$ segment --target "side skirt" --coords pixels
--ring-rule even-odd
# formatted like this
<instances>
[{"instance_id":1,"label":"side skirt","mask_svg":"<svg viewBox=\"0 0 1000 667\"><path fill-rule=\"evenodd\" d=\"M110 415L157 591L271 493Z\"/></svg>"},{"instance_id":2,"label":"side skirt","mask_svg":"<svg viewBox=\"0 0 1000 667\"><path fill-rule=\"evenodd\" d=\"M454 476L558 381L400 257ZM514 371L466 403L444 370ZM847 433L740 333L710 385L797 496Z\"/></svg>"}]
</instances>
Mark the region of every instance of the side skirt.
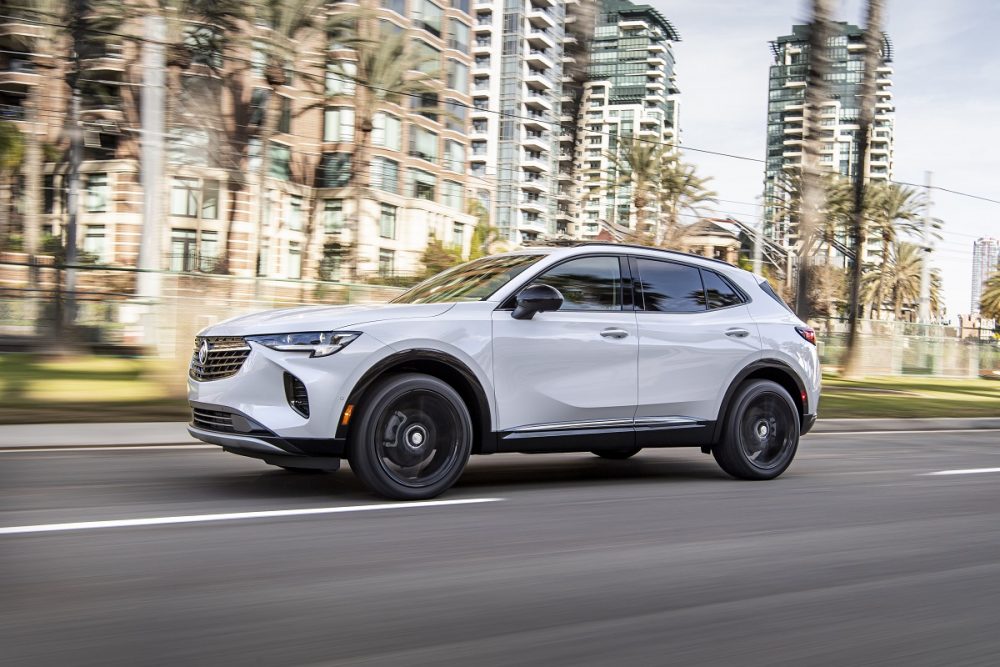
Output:
<instances>
[{"instance_id":1,"label":"side skirt","mask_svg":"<svg viewBox=\"0 0 1000 667\"><path fill-rule=\"evenodd\" d=\"M710 445L715 423L707 421L679 426L631 427L550 430L546 431L506 431L498 433L498 453L537 453L588 452L598 450L618 450L636 448L696 447Z\"/></svg>"}]
</instances>

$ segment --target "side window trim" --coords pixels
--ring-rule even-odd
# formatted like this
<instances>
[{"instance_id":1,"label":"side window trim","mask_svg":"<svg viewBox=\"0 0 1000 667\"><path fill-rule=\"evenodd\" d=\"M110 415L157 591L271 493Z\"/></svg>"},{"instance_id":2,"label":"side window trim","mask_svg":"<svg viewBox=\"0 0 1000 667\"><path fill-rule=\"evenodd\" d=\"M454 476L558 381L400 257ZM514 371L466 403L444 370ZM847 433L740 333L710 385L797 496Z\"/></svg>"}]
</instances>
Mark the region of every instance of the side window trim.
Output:
<instances>
[{"instance_id":1,"label":"side window trim","mask_svg":"<svg viewBox=\"0 0 1000 667\"><path fill-rule=\"evenodd\" d=\"M619 277L618 294L619 308L606 310L561 308L558 312L622 312L631 308L625 308L623 295L625 276L622 271L622 255L614 253L589 254L577 255L566 258L537 272L526 281L517 290L501 303L495 310L502 311L513 310L516 304L517 295L524 289L533 284L550 271L569 262L585 258L592 258L607 257L619 259Z\"/></svg>"}]
</instances>

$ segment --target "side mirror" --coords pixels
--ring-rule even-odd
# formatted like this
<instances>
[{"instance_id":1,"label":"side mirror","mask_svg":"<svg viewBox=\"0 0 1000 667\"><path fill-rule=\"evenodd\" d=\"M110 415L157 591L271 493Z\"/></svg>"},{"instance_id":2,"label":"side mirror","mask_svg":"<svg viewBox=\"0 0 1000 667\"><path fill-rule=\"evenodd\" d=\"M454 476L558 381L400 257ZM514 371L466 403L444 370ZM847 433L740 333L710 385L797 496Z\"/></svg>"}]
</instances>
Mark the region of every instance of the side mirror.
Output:
<instances>
[{"instance_id":1,"label":"side mirror","mask_svg":"<svg viewBox=\"0 0 1000 667\"><path fill-rule=\"evenodd\" d=\"M558 290L548 285L538 283L530 285L518 294L516 300L516 307L512 313L513 319L532 319L535 313L558 310L562 306L564 299Z\"/></svg>"}]
</instances>

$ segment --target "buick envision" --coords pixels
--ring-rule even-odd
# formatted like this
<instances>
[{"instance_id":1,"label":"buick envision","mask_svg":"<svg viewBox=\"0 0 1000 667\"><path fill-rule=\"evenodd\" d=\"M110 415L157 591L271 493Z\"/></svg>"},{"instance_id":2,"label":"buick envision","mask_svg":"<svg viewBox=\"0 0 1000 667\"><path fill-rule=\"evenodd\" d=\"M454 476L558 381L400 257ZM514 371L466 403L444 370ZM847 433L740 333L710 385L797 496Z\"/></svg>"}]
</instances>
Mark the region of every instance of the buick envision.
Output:
<instances>
[{"instance_id":1,"label":"buick envision","mask_svg":"<svg viewBox=\"0 0 1000 667\"><path fill-rule=\"evenodd\" d=\"M713 455L725 473L740 479L774 479L790 465L800 438L815 422L821 380L813 331L790 311L765 281L723 262L692 255L636 246L586 244L569 248L524 250L475 260L431 277L385 305L312 306L240 316L209 327L198 334L189 373L190 433L205 442L291 470L333 470L346 457L354 473L374 492L398 500L436 497L455 483L472 453L588 451L607 459L625 459L648 447L696 446Z\"/></svg>"}]
</instances>

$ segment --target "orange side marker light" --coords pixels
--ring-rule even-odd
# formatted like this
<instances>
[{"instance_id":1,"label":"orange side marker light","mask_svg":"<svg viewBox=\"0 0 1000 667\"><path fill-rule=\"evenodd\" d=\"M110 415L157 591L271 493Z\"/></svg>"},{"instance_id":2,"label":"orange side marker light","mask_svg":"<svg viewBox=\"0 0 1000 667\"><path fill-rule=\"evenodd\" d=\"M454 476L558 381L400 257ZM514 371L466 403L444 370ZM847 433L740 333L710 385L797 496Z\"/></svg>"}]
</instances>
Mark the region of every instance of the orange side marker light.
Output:
<instances>
[{"instance_id":1,"label":"orange side marker light","mask_svg":"<svg viewBox=\"0 0 1000 667\"><path fill-rule=\"evenodd\" d=\"M340 424L343 426L347 426L351 418L353 412L354 406L353 404L350 404L345 407Z\"/></svg>"}]
</instances>

